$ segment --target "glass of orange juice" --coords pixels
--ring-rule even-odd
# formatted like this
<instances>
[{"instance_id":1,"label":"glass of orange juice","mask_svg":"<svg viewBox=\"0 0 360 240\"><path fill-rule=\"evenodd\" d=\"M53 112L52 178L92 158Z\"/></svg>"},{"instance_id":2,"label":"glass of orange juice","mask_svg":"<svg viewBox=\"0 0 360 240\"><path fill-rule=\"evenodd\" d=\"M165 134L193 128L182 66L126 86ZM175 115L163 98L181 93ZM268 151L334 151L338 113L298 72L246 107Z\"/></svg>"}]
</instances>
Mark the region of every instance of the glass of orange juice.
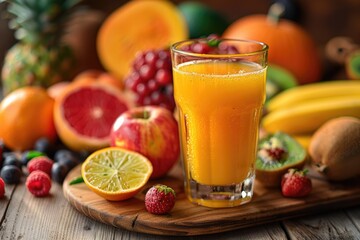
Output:
<instances>
[{"instance_id":1,"label":"glass of orange juice","mask_svg":"<svg viewBox=\"0 0 360 240\"><path fill-rule=\"evenodd\" d=\"M222 39L214 37L212 38L188 40L173 44L171 48L173 69L174 95L179 114L179 123L181 143L181 155L185 179L185 191L188 198L191 202L204 206L217 208L237 206L248 202L252 199L255 174L254 162L256 158L259 124L265 97L265 90L268 46L258 41Z\"/></svg>"}]
</instances>

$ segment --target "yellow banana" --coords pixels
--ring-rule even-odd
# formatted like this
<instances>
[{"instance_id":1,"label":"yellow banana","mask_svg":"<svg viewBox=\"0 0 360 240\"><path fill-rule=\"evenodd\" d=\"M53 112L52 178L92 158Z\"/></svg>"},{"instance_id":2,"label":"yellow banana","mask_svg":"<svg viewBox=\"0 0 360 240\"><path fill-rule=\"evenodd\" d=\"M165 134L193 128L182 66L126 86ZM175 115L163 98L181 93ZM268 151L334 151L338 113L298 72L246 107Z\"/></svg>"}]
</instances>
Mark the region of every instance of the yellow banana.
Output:
<instances>
[{"instance_id":1,"label":"yellow banana","mask_svg":"<svg viewBox=\"0 0 360 240\"><path fill-rule=\"evenodd\" d=\"M307 150L308 150L308 148L310 144L312 136L311 134L306 134L308 135L291 135L295 140Z\"/></svg>"},{"instance_id":2,"label":"yellow banana","mask_svg":"<svg viewBox=\"0 0 360 240\"><path fill-rule=\"evenodd\" d=\"M358 96L347 96L332 98L328 98L318 99L298 104L292 107L279 109L268 114L262 119L262 127L268 132L282 131L289 134L305 134L312 133L317 130L320 126L328 120L336 117L345 116L351 116L360 118L360 95Z\"/></svg>"},{"instance_id":3,"label":"yellow banana","mask_svg":"<svg viewBox=\"0 0 360 240\"><path fill-rule=\"evenodd\" d=\"M291 107L295 105L316 99L337 97L344 96L360 96L360 80L338 80L336 81L331 81L315 83L300 86L289 89L280 93L274 97L268 102L267 109L269 112L280 109L286 107Z\"/></svg>"}]
</instances>

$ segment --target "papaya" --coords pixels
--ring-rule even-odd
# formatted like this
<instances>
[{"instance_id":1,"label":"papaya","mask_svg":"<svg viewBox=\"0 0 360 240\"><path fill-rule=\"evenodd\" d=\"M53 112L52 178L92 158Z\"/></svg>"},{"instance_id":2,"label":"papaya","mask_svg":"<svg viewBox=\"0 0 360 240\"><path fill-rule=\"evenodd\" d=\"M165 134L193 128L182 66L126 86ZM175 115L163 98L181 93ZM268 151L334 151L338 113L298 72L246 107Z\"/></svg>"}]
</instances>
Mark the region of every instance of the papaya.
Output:
<instances>
[{"instance_id":1,"label":"papaya","mask_svg":"<svg viewBox=\"0 0 360 240\"><path fill-rule=\"evenodd\" d=\"M108 16L100 28L97 38L97 51L101 62L105 69L119 79L124 79L130 69L131 64L135 57L137 52L146 50L166 48L178 41L184 40L188 38L188 30L185 19L175 5L169 1L165 0L161 1L145 1L139 0L137 1L131 1L121 6Z\"/></svg>"}]
</instances>

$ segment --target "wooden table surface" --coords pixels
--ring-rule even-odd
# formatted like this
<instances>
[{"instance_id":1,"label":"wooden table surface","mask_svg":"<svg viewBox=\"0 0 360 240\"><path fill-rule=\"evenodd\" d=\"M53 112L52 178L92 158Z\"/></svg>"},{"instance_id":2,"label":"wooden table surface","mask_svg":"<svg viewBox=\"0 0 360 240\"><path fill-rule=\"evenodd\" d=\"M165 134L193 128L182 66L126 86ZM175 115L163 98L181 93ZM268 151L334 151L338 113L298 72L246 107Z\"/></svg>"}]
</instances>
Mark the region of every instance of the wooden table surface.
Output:
<instances>
[{"instance_id":1,"label":"wooden table surface","mask_svg":"<svg viewBox=\"0 0 360 240\"><path fill-rule=\"evenodd\" d=\"M108 239L158 239L156 240L168 239L272 239L360 239L360 203L355 207L342 209L340 205L338 210L315 215L309 215L305 217L267 224L254 227L217 234L187 237L159 236L133 232L118 228L95 221L78 212L64 197L61 184L53 183L50 196L43 198L35 198L27 191L23 179L21 183L17 185L6 185L6 196L0 200L0 208L1 220L0 235L1 239L17 240L75 239L75 240Z\"/></svg>"}]
</instances>

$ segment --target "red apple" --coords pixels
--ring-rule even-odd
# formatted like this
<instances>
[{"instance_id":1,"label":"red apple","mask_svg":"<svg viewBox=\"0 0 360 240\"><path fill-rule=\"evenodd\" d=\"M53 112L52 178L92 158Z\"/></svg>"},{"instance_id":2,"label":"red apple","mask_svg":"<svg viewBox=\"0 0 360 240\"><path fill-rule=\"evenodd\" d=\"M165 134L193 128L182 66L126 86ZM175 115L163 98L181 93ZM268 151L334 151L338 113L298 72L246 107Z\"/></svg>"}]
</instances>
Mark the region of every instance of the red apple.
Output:
<instances>
[{"instance_id":1,"label":"red apple","mask_svg":"<svg viewBox=\"0 0 360 240\"><path fill-rule=\"evenodd\" d=\"M146 106L131 109L120 115L114 123L110 135L111 146L116 146L137 152L145 156L152 162L153 168L152 179L162 177L169 171L179 158L180 150L179 135L177 122L171 112L163 107Z\"/></svg>"}]
</instances>

